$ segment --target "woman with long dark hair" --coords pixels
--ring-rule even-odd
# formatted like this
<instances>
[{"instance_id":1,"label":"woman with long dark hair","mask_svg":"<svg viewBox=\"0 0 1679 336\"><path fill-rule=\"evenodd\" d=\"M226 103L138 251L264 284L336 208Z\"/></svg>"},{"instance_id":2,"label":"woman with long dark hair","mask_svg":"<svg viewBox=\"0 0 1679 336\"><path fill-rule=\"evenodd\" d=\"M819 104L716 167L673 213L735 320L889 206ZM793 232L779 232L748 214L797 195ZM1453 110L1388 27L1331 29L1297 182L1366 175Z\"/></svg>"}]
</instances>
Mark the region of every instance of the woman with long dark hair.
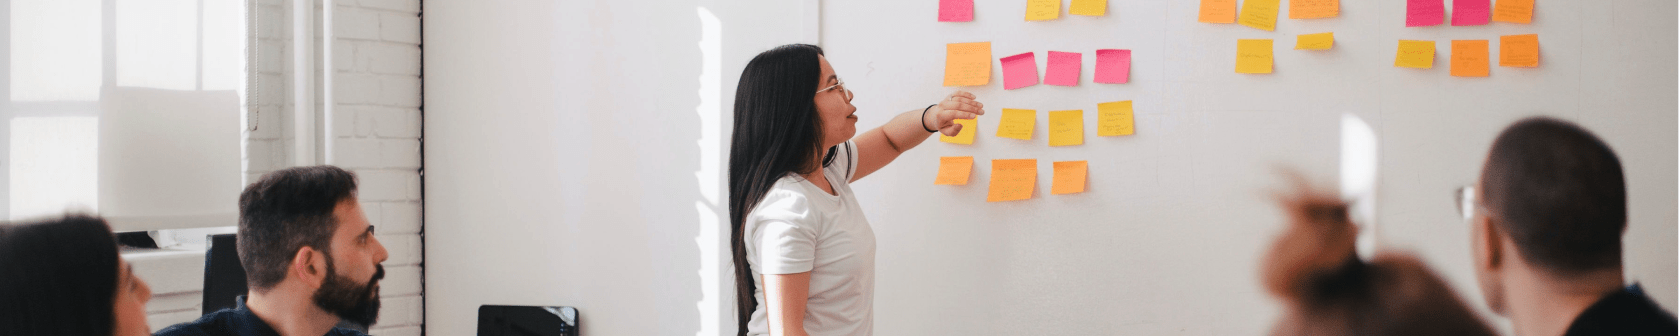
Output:
<instances>
[{"instance_id":1,"label":"woman with long dark hair","mask_svg":"<svg viewBox=\"0 0 1679 336\"><path fill-rule=\"evenodd\" d=\"M0 223L0 335L108 335L125 336L150 335L145 313L145 305L151 294L146 283L134 275L130 266L119 257L117 244L111 230L102 218L80 215L72 215L61 218L18 224Z\"/></svg>"},{"instance_id":2,"label":"woman with long dark hair","mask_svg":"<svg viewBox=\"0 0 1679 336\"><path fill-rule=\"evenodd\" d=\"M734 127L729 170L731 241L736 280L739 335L872 335L875 242L873 233L848 185L878 170L937 131L956 136L962 127L954 119L974 119L984 110L970 93L958 91L930 106L901 113L881 127L856 136L856 109L851 103L852 96L816 45L791 44L764 51L748 63L741 76L734 107Z\"/></svg>"}]
</instances>

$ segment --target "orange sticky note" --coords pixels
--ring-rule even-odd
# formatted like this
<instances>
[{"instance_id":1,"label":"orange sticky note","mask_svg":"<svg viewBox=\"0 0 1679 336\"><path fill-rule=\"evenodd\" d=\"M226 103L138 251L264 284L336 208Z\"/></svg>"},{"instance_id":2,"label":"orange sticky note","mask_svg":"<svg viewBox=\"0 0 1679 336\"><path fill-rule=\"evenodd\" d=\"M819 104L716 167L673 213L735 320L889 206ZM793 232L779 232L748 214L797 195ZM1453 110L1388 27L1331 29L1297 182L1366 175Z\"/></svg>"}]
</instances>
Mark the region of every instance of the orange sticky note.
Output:
<instances>
[{"instance_id":1,"label":"orange sticky note","mask_svg":"<svg viewBox=\"0 0 1679 336\"><path fill-rule=\"evenodd\" d=\"M1037 174L1037 159L1001 159L992 161L992 168L987 202L994 202L1030 199L1034 190Z\"/></svg>"},{"instance_id":2,"label":"orange sticky note","mask_svg":"<svg viewBox=\"0 0 1679 336\"><path fill-rule=\"evenodd\" d=\"M1395 67L1404 67L1424 69L1428 69L1432 68L1435 46L1434 41L1400 40L1399 43L1395 63Z\"/></svg>"},{"instance_id":3,"label":"orange sticky note","mask_svg":"<svg viewBox=\"0 0 1679 336\"><path fill-rule=\"evenodd\" d=\"M1208 23L1234 23L1237 15L1237 0L1202 0L1199 12L1199 22Z\"/></svg>"},{"instance_id":4,"label":"orange sticky note","mask_svg":"<svg viewBox=\"0 0 1679 336\"><path fill-rule=\"evenodd\" d=\"M1069 14L1075 15L1096 16L1101 16L1105 15L1107 0L1072 0L1069 9Z\"/></svg>"},{"instance_id":5,"label":"orange sticky note","mask_svg":"<svg viewBox=\"0 0 1679 336\"><path fill-rule=\"evenodd\" d=\"M944 86L972 86L988 84L991 68L991 47L990 42L976 42L972 43L955 43L947 44L947 51Z\"/></svg>"},{"instance_id":6,"label":"orange sticky note","mask_svg":"<svg viewBox=\"0 0 1679 336\"><path fill-rule=\"evenodd\" d=\"M1035 127L1035 110L1023 109L1015 109L1003 108L999 124L997 135L999 137L1026 140L1030 140Z\"/></svg>"},{"instance_id":7,"label":"orange sticky note","mask_svg":"<svg viewBox=\"0 0 1679 336\"><path fill-rule=\"evenodd\" d=\"M1240 73L1259 74L1272 73L1273 55L1273 44L1271 39L1239 39L1236 63L1236 72Z\"/></svg>"},{"instance_id":8,"label":"orange sticky note","mask_svg":"<svg viewBox=\"0 0 1679 336\"><path fill-rule=\"evenodd\" d=\"M1289 18L1294 19L1330 18L1338 15L1338 8L1339 0L1290 0L1289 3L1290 8L1289 13Z\"/></svg>"},{"instance_id":9,"label":"orange sticky note","mask_svg":"<svg viewBox=\"0 0 1679 336\"><path fill-rule=\"evenodd\" d=\"M957 135L953 136L940 135L940 141L950 143L970 145L972 144L978 131L976 119L955 119L953 122L962 126Z\"/></svg>"},{"instance_id":10,"label":"orange sticky note","mask_svg":"<svg viewBox=\"0 0 1679 336\"><path fill-rule=\"evenodd\" d=\"M1327 50L1332 48L1334 40L1332 32L1324 32L1326 33L1306 34L1298 35L1295 49L1314 50Z\"/></svg>"},{"instance_id":11,"label":"orange sticky note","mask_svg":"<svg viewBox=\"0 0 1679 336\"><path fill-rule=\"evenodd\" d=\"M1087 161L1058 161L1053 163L1053 169L1052 194L1061 194L1080 193L1085 191L1086 181L1088 170Z\"/></svg>"},{"instance_id":12,"label":"orange sticky note","mask_svg":"<svg viewBox=\"0 0 1679 336\"><path fill-rule=\"evenodd\" d=\"M1101 103L1098 104L1098 136L1117 136L1130 135L1134 134L1134 122L1132 101L1121 101Z\"/></svg>"},{"instance_id":13,"label":"orange sticky note","mask_svg":"<svg viewBox=\"0 0 1679 336\"><path fill-rule=\"evenodd\" d=\"M1031 21L1050 20L1058 18L1060 10L1061 0L1027 0L1026 21Z\"/></svg>"},{"instance_id":14,"label":"orange sticky note","mask_svg":"<svg viewBox=\"0 0 1679 336\"><path fill-rule=\"evenodd\" d=\"M962 156L960 157L941 157L938 174L935 180L935 185L964 185L968 183L969 178L973 164L973 156Z\"/></svg>"},{"instance_id":15,"label":"orange sticky note","mask_svg":"<svg viewBox=\"0 0 1679 336\"><path fill-rule=\"evenodd\" d=\"M1249 0L1244 1L1238 22L1242 25L1268 31L1274 31L1280 0Z\"/></svg>"},{"instance_id":16,"label":"orange sticky note","mask_svg":"<svg viewBox=\"0 0 1679 336\"><path fill-rule=\"evenodd\" d=\"M1049 111L1049 146L1062 146L1079 145L1083 143L1083 123L1082 110L1065 110L1061 111Z\"/></svg>"},{"instance_id":17,"label":"orange sticky note","mask_svg":"<svg viewBox=\"0 0 1679 336\"><path fill-rule=\"evenodd\" d=\"M1489 73L1489 48L1487 40L1453 40L1451 47L1451 75L1459 77L1487 77Z\"/></svg>"},{"instance_id":18,"label":"orange sticky note","mask_svg":"<svg viewBox=\"0 0 1679 336\"><path fill-rule=\"evenodd\" d=\"M1500 66L1508 67L1538 67L1540 59L1539 48L1539 42L1536 34L1527 34L1523 35L1511 35L1501 36Z\"/></svg>"},{"instance_id":19,"label":"orange sticky note","mask_svg":"<svg viewBox=\"0 0 1679 336\"><path fill-rule=\"evenodd\" d=\"M1494 6L1492 14L1492 20L1499 22L1521 23L1524 24L1531 23L1533 12L1534 0L1497 0Z\"/></svg>"}]
</instances>

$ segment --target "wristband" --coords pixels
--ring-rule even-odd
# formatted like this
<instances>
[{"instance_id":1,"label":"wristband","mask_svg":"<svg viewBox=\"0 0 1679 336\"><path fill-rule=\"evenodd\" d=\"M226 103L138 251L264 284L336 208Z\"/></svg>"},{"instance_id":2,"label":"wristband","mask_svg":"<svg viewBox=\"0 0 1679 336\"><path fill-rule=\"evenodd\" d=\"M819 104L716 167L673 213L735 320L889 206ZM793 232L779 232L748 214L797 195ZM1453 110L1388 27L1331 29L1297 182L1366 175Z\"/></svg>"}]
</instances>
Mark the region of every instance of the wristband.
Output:
<instances>
[{"instance_id":1,"label":"wristband","mask_svg":"<svg viewBox=\"0 0 1679 336\"><path fill-rule=\"evenodd\" d=\"M926 126L925 121L925 117L926 113L930 110L930 108L935 106L938 104L933 104L924 109L923 113L920 119L924 129L930 133L936 133L938 130L931 129Z\"/></svg>"}]
</instances>

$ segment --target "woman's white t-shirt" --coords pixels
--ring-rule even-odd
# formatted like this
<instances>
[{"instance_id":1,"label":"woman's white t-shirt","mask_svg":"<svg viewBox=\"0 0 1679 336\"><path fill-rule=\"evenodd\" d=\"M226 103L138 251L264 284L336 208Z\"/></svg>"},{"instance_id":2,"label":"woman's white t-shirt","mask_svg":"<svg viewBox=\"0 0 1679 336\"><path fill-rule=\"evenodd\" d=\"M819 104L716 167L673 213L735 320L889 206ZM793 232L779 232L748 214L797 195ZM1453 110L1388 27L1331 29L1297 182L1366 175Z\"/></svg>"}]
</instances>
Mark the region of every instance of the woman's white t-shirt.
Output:
<instances>
[{"instance_id":1,"label":"woman's white t-shirt","mask_svg":"<svg viewBox=\"0 0 1679 336\"><path fill-rule=\"evenodd\" d=\"M804 327L810 335L872 335L875 255L875 236L848 184L856 172L856 145L848 141L836 147L835 159L823 171L836 195L830 194L795 173L779 179L744 221L747 257L758 289L755 295L759 303L748 325L748 335L768 335L767 310L762 274L791 274L811 272Z\"/></svg>"}]
</instances>

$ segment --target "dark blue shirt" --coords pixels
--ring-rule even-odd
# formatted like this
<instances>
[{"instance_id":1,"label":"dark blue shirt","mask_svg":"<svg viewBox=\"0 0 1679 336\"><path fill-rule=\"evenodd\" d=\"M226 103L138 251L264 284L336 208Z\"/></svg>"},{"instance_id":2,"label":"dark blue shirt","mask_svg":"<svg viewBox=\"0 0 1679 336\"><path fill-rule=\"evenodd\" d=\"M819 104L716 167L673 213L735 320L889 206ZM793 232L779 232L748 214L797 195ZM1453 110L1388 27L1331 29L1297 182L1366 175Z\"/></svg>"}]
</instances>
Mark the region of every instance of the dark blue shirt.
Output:
<instances>
[{"instance_id":1,"label":"dark blue shirt","mask_svg":"<svg viewBox=\"0 0 1679 336\"><path fill-rule=\"evenodd\" d=\"M1673 315L1663 310L1653 301L1646 296L1639 285L1635 284L1605 297L1583 311L1571 324L1564 336L1611 335L1675 335L1679 328Z\"/></svg>"},{"instance_id":2,"label":"dark blue shirt","mask_svg":"<svg viewBox=\"0 0 1679 336\"><path fill-rule=\"evenodd\" d=\"M157 332L154 336L280 336L277 332L248 309L245 305L244 296L240 296L236 301L236 309L223 309L203 316L195 321L174 325ZM365 336L367 335L354 330L343 328L333 328L323 336Z\"/></svg>"}]
</instances>

